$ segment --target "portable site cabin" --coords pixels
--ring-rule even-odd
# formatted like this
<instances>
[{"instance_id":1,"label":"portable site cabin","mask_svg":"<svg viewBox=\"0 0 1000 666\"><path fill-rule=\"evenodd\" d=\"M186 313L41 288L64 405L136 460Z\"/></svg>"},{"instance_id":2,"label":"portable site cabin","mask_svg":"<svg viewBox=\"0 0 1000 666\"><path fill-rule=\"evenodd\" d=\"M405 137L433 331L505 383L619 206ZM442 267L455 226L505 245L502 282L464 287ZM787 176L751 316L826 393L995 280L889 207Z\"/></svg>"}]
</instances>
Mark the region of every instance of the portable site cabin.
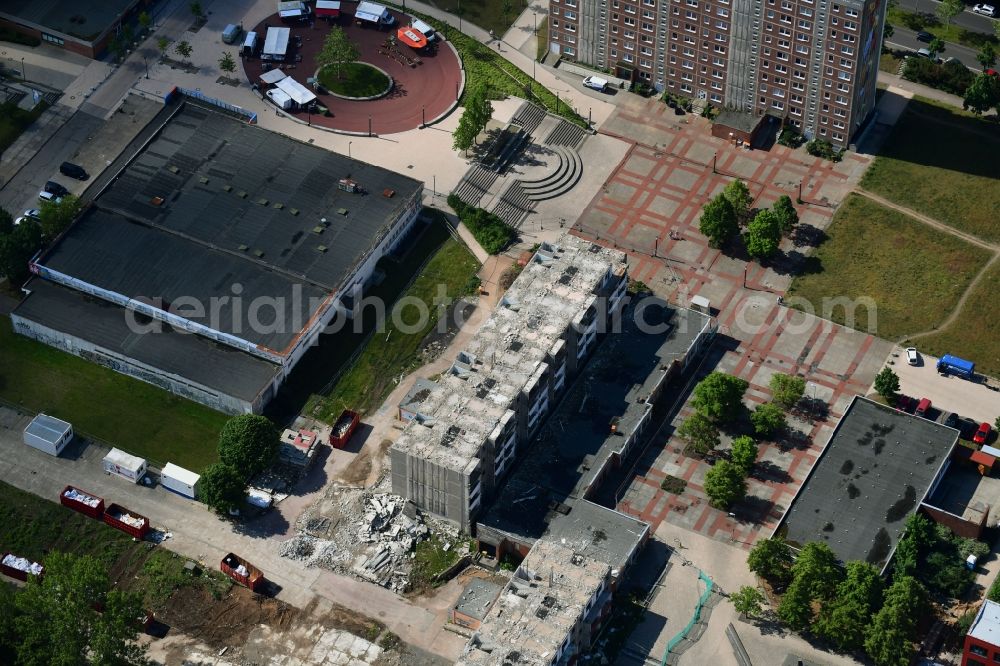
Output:
<instances>
[{"instance_id":1,"label":"portable site cabin","mask_svg":"<svg viewBox=\"0 0 1000 666\"><path fill-rule=\"evenodd\" d=\"M303 107L311 103L317 99L316 95L307 88L288 75L287 76L276 83L276 89L287 95L296 106Z\"/></svg>"},{"instance_id":2,"label":"portable site cabin","mask_svg":"<svg viewBox=\"0 0 1000 666\"><path fill-rule=\"evenodd\" d=\"M284 92L277 88L266 91L267 97L278 107L284 110L290 110L293 104L291 98Z\"/></svg>"},{"instance_id":3,"label":"portable site cabin","mask_svg":"<svg viewBox=\"0 0 1000 666\"><path fill-rule=\"evenodd\" d=\"M103 459L103 467L106 473L117 475L134 483L138 483L146 473L147 469L147 460L127 453L114 447Z\"/></svg>"},{"instance_id":4,"label":"portable site cabin","mask_svg":"<svg viewBox=\"0 0 1000 666\"><path fill-rule=\"evenodd\" d=\"M286 58L290 36L290 28L284 27L269 27L266 34L261 59L266 60L282 61Z\"/></svg>"},{"instance_id":5,"label":"portable site cabin","mask_svg":"<svg viewBox=\"0 0 1000 666\"><path fill-rule=\"evenodd\" d=\"M23 431L23 441L27 445L57 457L73 438L73 430L71 424L56 418L43 414L38 414Z\"/></svg>"},{"instance_id":6,"label":"portable site cabin","mask_svg":"<svg viewBox=\"0 0 1000 666\"><path fill-rule=\"evenodd\" d=\"M341 4L340 0L316 0L315 14L319 18L335 19L339 18L341 10Z\"/></svg>"},{"instance_id":7,"label":"portable site cabin","mask_svg":"<svg viewBox=\"0 0 1000 666\"><path fill-rule=\"evenodd\" d=\"M171 463L167 463L161 473L160 483L165 489L185 497L193 499L197 497L198 484L201 476Z\"/></svg>"},{"instance_id":8,"label":"portable site cabin","mask_svg":"<svg viewBox=\"0 0 1000 666\"><path fill-rule=\"evenodd\" d=\"M363 23L373 24L380 27L385 26L390 26L395 23L395 19L385 6L373 2L365 1L361 1L358 5L355 11L355 18L359 23Z\"/></svg>"}]
</instances>

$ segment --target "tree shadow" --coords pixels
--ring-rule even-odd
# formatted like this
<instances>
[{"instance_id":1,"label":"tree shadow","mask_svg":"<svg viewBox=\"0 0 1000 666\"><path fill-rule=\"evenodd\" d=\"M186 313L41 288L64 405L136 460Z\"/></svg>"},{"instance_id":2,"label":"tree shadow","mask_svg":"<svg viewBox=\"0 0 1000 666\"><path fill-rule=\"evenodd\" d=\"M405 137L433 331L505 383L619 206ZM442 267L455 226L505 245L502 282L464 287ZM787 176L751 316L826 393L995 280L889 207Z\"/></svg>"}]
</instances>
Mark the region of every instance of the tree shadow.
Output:
<instances>
[{"instance_id":1,"label":"tree shadow","mask_svg":"<svg viewBox=\"0 0 1000 666\"><path fill-rule=\"evenodd\" d=\"M791 237L792 242L795 247L817 247L828 239L828 235L824 230L810 224L804 224L800 223L794 227Z\"/></svg>"},{"instance_id":2,"label":"tree shadow","mask_svg":"<svg viewBox=\"0 0 1000 666\"><path fill-rule=\"evenodd\" d=\"M766 520L775 507L775 503L771 500L753 495L748 495L733 506L732 512L739 521L743 522L759 524Z\"/></svg>"},{"instance_id":3,"label":"tree shadow","mask_svg":"<svg viewBox=\"0 0 1000 666\"><path fill-rule=\"evenodd\" d=\"M805 396L797 402L795 409L796 414L810 419L816 421L825 421L829 414L829 405L822 399L809 396Z\"/></svg>"},{"instance_id":4,"label":"tree shadow","mask_svg":"<svg viewBox=\"0 0 1000 666\"><path fill-rule=\"evenodd\" d=\"M792 450L806 450L810 448L811 444L811 440L807 434L793 429L786 429L782 436L774 440L781 451L786 452Z\"/></svg>"},{"instance_id":5,"label":"tree shadow","mask_svg":"<svg viewBox=\"0 0 1000 666\"><path fill-rule=\"evenodd\" d=\"M318 447L315 459L306 474L299 479L289 490L289 494L300 496L316 492L324 488L327 483L328 479L325 468L326 463L332 453L332 448L327 445L322 445Z\"/></svg>"},{"instance_id":6,"label":"tree shadow","mask_svg":"<svg viewBox=\"0 0 1000 666\"><path fill-rule=\"evenodd\" d=\"M772 482L782 484L792 481L792 478L786 470L773 462L767 460L763 460L755 463L751 473L752 478L764 482Z\"/></svg>"},{"instance_id":7,"label":"tree shadow","mask_svg":"<svg viewBox=\"0 0 1000 666\"><path fill-rule=\"evenodd\" d=\"M233 526L234 531L249 537L263 539L286 534L290 526L289 522L277 511L272 508L259 516L251 519L234 521Z\"/></svg>"}]
</instances>

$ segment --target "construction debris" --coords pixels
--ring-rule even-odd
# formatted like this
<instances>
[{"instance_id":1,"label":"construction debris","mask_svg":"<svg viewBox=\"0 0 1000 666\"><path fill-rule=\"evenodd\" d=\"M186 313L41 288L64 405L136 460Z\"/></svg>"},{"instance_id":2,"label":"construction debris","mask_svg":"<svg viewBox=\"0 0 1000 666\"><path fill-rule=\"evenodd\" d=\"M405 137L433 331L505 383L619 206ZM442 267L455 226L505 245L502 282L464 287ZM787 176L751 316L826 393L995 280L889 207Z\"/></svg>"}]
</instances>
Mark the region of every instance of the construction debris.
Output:
<instances>
[{"instance_id":1,"label":"construction debris","mask_svg":"<svg viewBox=\"0 0 1000 666\"><path fill-rule=\"evenodd\" d=\"M283 543L279 550L279 556L306 562L307 566L314 567L321 567L331 569L337 564L338 559L344 559L349 555L346 553L338 554L338 550L333 541L321 540L306 534L301 534Z\"/></svg>"}]
</instances>

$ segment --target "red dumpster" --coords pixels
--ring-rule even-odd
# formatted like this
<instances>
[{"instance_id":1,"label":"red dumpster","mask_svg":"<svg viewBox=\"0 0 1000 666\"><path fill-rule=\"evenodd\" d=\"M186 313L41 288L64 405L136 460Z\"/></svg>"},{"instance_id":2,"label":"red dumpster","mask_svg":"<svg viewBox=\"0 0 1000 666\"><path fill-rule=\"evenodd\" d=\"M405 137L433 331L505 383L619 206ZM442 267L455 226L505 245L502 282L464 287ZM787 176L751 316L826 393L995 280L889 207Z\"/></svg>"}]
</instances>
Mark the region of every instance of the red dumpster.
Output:
<instances>
[{"instance_id":1,"label":"red dumpster","mask_svg":"<svg viewBox=\"0 0 1000 666\"><path fill-rule=\"evenodd\" d=\"M256 591L256 588L263 582L263 575L260 570L242 558L232 553L228 553L223 559L219 569L234 580L246 586L252 591Z\"/></svg>"},{"instance_id":2,"label":"red dumpster","mask_svg":"<svg viewBox=\"0 0 1000 666\"><path fill-rule=\"evenodd\" d=\"M149 519L112 502L106 509L103 516L103 521L107 524L128 534L137 539L143 539L150 529Z\"/></svg>"},{"instance_id":3,"label":"red dumpster","mask_svg":"<svg viewBox=\"0 0 1000 666\"><path fill-rule=\"evenodd\" d=\"M339 417L332 430L330 437L330 443L334 448L341 449L345 447L360 422L360 417L358 413L350 410L345 409Z\"/></svg>"},{"instance_id":4,"label":"red dumpster","mask_svg":"<svg viewBox=\"0 0 1000 666\"><path fill-rule=\"evenodd\" d=\"M44 568L39 564L6 552L0 559L0 573L15 579L25 582L28 580L29 574L40 576L44 573Z\"/></svg>"},{"instance_id":5,"label":"red dumpster","mask_svg":"<svg viewBox=\"0 0 1000 666\"><path fill-rule=\"evenodd\" d=\"M104 500L97 496L86 492L72 486L68 486L60 493L60 502L62 505L99 520L104 511Z\"/></svg>"}]
</instances>

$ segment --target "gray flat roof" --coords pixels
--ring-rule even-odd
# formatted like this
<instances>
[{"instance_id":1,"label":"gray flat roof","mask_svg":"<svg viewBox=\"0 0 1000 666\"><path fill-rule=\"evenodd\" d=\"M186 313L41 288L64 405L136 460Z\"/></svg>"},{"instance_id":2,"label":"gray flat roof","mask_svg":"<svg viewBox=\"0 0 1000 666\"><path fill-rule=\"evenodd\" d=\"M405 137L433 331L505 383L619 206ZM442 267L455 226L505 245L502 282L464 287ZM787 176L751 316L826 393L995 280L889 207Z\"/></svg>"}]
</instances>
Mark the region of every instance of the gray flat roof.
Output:
<instances>
[{"instance_id":1,"label":"gray flat roof","mask_svg":"<svg viewBox=\"0 0 1000 666\"><path fill-rule=\"evenodd\" d=\"M144 364L181 377L224 394L252 402L280 371L278 366L246 353L196 335L173 332L138 334L129 329L123 308L41 279L35 278L27 286L31 294L19 304L12 314L83 340Z\"/></svg>"},{"instance_id":2,"label":"gray flat roof","mask_svg":"<svg viewBox=\"0 0 1000 666\"><path fill-rule=\"evenodd\" d=\"M29 433L46 441L53 442L57 442L68 432L72 430L72 426L68 422L43 414L39 414L34 417L25 430Z\"/></svg>"},{"instance_id":3,"label":"gray flat roof","mask_svg":"<svg viewBox=\"0 0 1000 666\"><path fill-rule=\"evenodd\" d=\"M490 608L504 587L490 581L478 578L473 578L467 583L454 607L455 611L481 621L487 614Z\"/></svg>"},{"instance_id":4,"label":"gray flat roof","mask_svg":"<svg viewBox=\"0 0 1000 666\"><path fill-rule=\"evenodd\" d=\"M758 116L749 112L732 110L723 110L712 123L717 124L730 128L750 133L762 122L765 116Z\"/></svg>"},{"instance_id":5,"label":"gray flat roof","mask_svg":"<svg viewBox=\"0 0 1000 666\"><path fill-rule=\"evenodd\" d=\"M548 420L479 524L519 537L535 540L547 531L572 538L576 533L586 540L588 533L600 529L596 523L604 522L607 545L599 548L600 538L592 547L609 550L610 555L592 555L616 567L616 558L635 537L645 531L645 523L588 502L571 500L584 498L607 462L624 444L625 439L651 408L647 399L664 378L672 360L683 360L705 327L710 325L711 317L690 310L673 308L660 299L651 298L640 301L642 308L628 307L623 314L621 332L608 334L556 410ZM667 324L662 331L642 331L637 316L650 326ZM572 508L565 516L551 507L561 504ZM612 530L622 530L623 543L617 545ZM617 419L617 433L611 433L611 423ZM588 529L588 520L596 521Z\"/></svg>"},{"instance_id":6,"label":"gray flat roof","mask_svg":"<svg viewBox=\"0 0 1000 666\"><path fill-rule=\"evenodd\" d=\"M906 518L914 512L936 479L957 441L958 432L940 424L893 409L858 396L852 402L777 529L795 546L814 541L826 542L842 561L863 560L880 567L886 563L903 530Z\"/></svg>"},{"instance_id":7,"label":"gray flat roof","mask_svg":"<svg viewBox=\"0 0 1000 666\"><path fill-rule=\"evenodd\" d=\"M176 314L216 330L232 334L280 353L293 343L297 335L329 293L313 285L300 281L234 254L195 245L183 238L143 224L132 222L121 216L92 208L70 228L62 239L39 263L47 267L99 287L139 300L152 299L157 306L167 309L177 306ZM289 312L279 318L271 307L258 309L257 297L267 297L289 309L301 306L297 324ZM193 315L192 302L199 304L202 316ZM252 326L251 316L259 320L262 326Z\"/></svg>"},{"instance_id":8,"label":"gray flat roof","mask_svg":"<svg viewBox=\"0 0 1000 666\"><path fill-rule=\"evenodd\" d=\"M71 3L61 0L4 0L0 14L44 27L53 31L77 37L88 42L94 41L101 33L115 22L118 16L137 4L139 0L75 0Z\"/></svg>"},{"instance_id":9,"label":"gray flat roof","mask_svg":"<svg viewBox=\"0 0 1000 666\"><path fill-rule=\"evenodd\" d=\"M228 115L187 103L96 200L99 207L183 235L195 251L214 247L234 252L334 291L407 209L412 197L423 191L422 182L243 122ZM349 177L368 193L351 193L338 189L338 181ZM157 196L164 201L159 206L151 202ZM394 193L391 198L383 195L388 189Z\"/></svg>"}]
</instances>

